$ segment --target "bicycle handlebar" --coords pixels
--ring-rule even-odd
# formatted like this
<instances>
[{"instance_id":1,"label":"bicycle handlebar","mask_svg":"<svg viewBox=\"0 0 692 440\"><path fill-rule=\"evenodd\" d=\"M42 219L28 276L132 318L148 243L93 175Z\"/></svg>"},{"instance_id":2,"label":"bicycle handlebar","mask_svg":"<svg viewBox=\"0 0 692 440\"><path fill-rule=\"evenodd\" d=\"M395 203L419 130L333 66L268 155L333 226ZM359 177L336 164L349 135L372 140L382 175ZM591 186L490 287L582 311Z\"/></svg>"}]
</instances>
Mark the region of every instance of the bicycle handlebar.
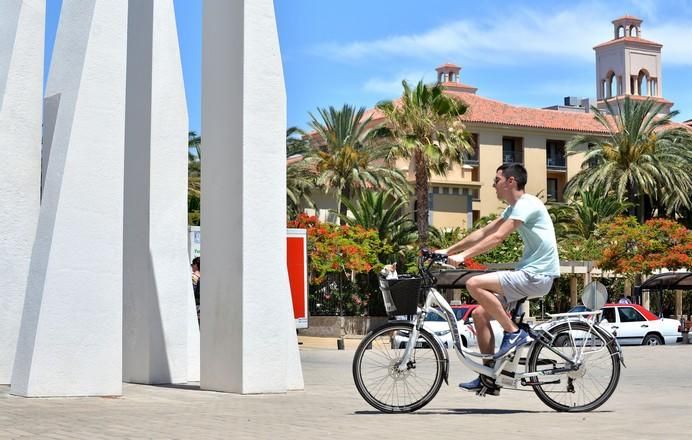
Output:
<instances>
[{"instance_id":1,"label":"bicycle handlebar","mask_svg":"<svg viewBox=\"0 0 692 440\"><path fill-rule=\"evenodd\" d=\"M426 262L430 262L431 264L436 263L446 266L453 269L462 268L464 267L464 262L457 267L448 264L448 255L446 254L437 253L428 249L424 248L420 252L421 257L419 266L423 266Z\"/></svg>"}]
</instances>

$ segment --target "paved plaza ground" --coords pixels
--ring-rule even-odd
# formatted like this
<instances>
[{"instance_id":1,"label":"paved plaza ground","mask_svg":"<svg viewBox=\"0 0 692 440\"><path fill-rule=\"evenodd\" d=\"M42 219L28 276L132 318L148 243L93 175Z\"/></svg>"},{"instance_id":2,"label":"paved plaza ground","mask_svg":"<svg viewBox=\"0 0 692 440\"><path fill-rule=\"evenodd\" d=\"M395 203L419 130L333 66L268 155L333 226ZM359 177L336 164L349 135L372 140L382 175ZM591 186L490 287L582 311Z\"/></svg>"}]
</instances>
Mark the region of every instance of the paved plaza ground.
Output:
<instances>
[{"instance_id":1,"label":"paved plaza ground","mask_svg":"<svg viewBox=\"0 0 692 440\"><path fill-rule=\"evenodd\" d=\"M444 386L431 404L416 413L391 415L378 413L365 403L355 389L351 375L351 363L355 341L347 340L346 351L336 351L336 339L302 338L301 352L305 381L305 391L274 395L244 396L198 390L198 385L164 387L125 384L123 398L76 398L28 399L8 396L9 387L0 387L0 439L44 438L49 439L333 439L463 438L504 439L683 439L692 436L692 345L649 347L624 347L627 368L623 369L620 384L614 395L604 406L591 413L567 414L553 412L531 392L504 391L500 397L480 397L457 390L456 383L474 376L453 358L449 386ZM473 434L483 429L485 434Z\"/></svg>"}]
</instances>

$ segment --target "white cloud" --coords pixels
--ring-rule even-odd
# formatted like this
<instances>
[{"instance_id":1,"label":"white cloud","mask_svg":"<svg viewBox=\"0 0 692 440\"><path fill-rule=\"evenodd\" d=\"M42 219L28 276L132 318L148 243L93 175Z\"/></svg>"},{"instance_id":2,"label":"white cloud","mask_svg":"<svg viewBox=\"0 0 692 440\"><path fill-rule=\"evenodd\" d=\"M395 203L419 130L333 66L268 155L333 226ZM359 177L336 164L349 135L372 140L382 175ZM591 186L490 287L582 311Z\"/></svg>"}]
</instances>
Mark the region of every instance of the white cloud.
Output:
<instances>
[{"instance_id":1,"label":"white cloud","mask_svg":"<svg viewBox=\"0 0 692 440\"><path fill-rule=\"evenodd\" d=\"M688 66L692 65L692 27L692 22L670 22L656 27L647 27L643 24L643 28L642 37L663 44L662 53L663 64L682 65Z\"/></svg>"},{"instance_id":2,"label":"white cloud","mask_svg":"<svg viewBox=\"0 0 692 440\"><path fill-rule=\"evenodd\" d=\"M612 7L594 2L580 4L558 12L507 7L502 13L486 19L463 19L454 21L418 34L398 35L378 40L353 42L345 44L328 43L320 46L316 52L347 61L351 60L392 58L449 59L466 64L491 64L522 65L533 64L547 58L570 63L593 62L594 56L592 47L613 37L610 19L615 18ZM692 65L692 21L679 20L654 27L643 24L643 37L663 43L665 63ZM637 2L636 9L648 10L655 15L656 5L642 0ZM385 85L374 83L369 87L380 87Z\"/></svg>"},{"instance_id":3,"label":"white cloud","mask_svg":"<svg viewBox=\"0 0 692 440\"><path fill-rule=\"evenodd\" d=\"M429 73L426 77L426 74L419 72L410 72L406 73L398 73L385 78L386 77L374 77L367 80L363 86L363 91L370 92L383 96L399 96L403 91L402 80L406 80L410 83L416 83L422 79L426 82L430 82Z\"/></svg>"}]
</instances>

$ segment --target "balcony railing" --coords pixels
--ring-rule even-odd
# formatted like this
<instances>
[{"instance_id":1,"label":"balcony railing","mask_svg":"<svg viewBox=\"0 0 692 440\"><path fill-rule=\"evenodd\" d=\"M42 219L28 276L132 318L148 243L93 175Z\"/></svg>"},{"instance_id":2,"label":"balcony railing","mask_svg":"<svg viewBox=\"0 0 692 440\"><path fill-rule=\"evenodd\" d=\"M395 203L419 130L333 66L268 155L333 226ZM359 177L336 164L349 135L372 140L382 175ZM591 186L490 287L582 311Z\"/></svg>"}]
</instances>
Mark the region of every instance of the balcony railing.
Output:
<instances>
[{"instance_id":1,"label":"balcony railing","mask_svg":"<svg viewBox=\"0 0 692 440\"><path fill-rule=\"evenodd\" d=\"M503 163L523 163L523 156L520 152L516 152L512 153L505 152L504 154L503 152Z\"/></svg>"},{"instance_id":2,"label":"balcony railing","mask_svg":"<svg viewBox=\"0 0 692 440\"><path fill-rule=\"evenodd\" d=\"M565 170L566 168L566 161L564 157L548 157L547 160L547 167L550 169L561 170Z\"/></svg>"}]
</instances>

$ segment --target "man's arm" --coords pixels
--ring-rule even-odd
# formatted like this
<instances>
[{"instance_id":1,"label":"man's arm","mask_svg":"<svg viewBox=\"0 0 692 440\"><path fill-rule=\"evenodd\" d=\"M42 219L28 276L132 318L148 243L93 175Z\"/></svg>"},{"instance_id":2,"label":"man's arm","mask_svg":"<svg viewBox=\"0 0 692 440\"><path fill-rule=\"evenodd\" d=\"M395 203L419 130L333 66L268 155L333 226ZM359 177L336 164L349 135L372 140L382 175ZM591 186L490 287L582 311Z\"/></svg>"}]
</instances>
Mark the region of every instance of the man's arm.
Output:
<instances>
[{"instance_id":1,"label":"man's arm","mask_svg":"<svg viewBox=\"0 0 692 440\"><path fill-rule=\"evenodd\" d=\"M473 232L463 239L446 249L441 249L436 252L452 255L460 252L473 246L486 237L496 232L504 220L501 218L497 218L482 228Z\"/></svg>"},{"instance_id":2,"label":"man's arm","mask_svg":"<svg viewBox=\"0 0 692 440\"><path fill-rule=\"evenodd\" d=\"M494 231L486 235L461 252L455 255L447 254L450 255L449 260L453 265L459 265L466 259L482 254L492 249L501 243L524 222L520 220L510 219L506 220L502 219L498 219L499 221Z\"/></svg>"}]
</instances>

